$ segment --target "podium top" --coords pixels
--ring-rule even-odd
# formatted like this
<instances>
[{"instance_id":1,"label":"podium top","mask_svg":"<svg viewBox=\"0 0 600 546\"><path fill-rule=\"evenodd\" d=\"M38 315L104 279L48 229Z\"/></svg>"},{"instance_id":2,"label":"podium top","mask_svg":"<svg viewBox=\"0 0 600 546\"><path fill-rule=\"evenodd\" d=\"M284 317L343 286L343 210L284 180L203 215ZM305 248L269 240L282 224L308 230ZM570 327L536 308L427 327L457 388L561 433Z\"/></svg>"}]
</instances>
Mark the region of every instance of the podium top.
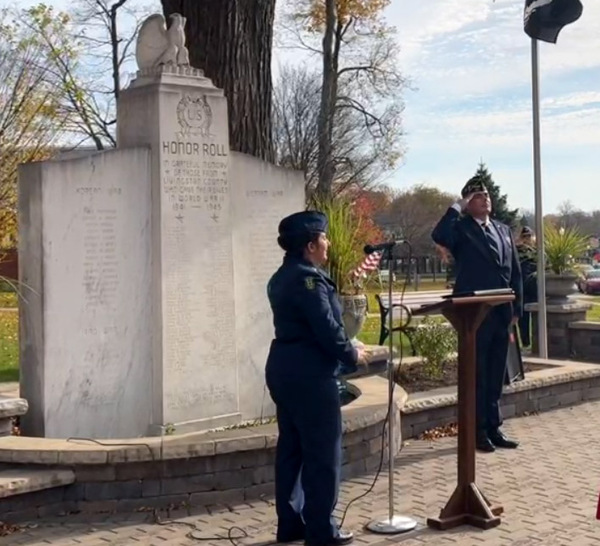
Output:
<instances>
[{"instance_id":1,"label":"podium top","mask_svg":"<svg viewBox=\"0 0 600 546\"><path fill-rule=\"evenodd\" d=\"M412 315L423 315L433 313L450 306L457 306L482 304L486 304L490 306L495 306L511 302L515 300L515 293L510 292L499 294L494 291L496 295L489 293L487 294L483 293L464 296L460 295L451 295L435 303L429 305L425 305L418 309L413 310Z\"/></svg>"}]
</instances>

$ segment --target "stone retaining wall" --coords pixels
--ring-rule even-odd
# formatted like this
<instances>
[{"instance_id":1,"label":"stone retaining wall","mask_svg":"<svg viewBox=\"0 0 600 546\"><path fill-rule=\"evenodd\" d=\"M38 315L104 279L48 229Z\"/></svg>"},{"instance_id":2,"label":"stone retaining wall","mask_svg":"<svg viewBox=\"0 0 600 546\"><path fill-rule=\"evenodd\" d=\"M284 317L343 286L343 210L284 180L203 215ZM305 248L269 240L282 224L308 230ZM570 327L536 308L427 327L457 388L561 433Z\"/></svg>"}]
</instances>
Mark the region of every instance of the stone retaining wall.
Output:
<instances>
[{"instance_id":1,"label":"stone retaining wall","mask_svg":"<svg viewBox=\"0 0 600 546\"><path fill-rule=\"evenodd\" d=\"M546 309L547 313L547 346L549 358L557 359L560 358L574 358L571 346L569 331L570 324L585 320L586 314L591 307L591 303L569 300L568 303L557 305L548 304ZM532 312L532 354L539 354L538 321L538 304L534 303L526 305L526 309Z\"/></svg>"},{"instance_id":2,"label":"stone retaining wall","mask_svg":"<svg viewBox=\"0 0 600 546\"><path fill-rule=\"evenodd\" d=\"M0 513L3 519L12 521L70 512L127 512L147 508L166 508L173 505L184 507L236 503L273 495L275 448L177 460L139 462L109 465L77 465L69 467L75 472L75 484L0 500ZM378 424L350 433L345 437L343 475L347 478L376 469L381 460L382 424Z\"/></svg>"},{"instance_id":3,"label":"stone retaining wall","mask_svg":"<svg viewBox=\"0 0 600 546\"><path fill-rule=\"evenodd\" d=\"M0 499L0 516L3 521L16 522L33 518L72 512L125 512L148 509L233 504L274 495L274 463L277 434L276 425L265 425L248 429L226 431L198 436L152 438L132 440L120 445L117 441L104 442L105 446L83 441L72 442L18 437L0 439L0 462L13 464L19 462L38 468L69 468L75 472L75 482L71 485ZM344 427L342 477L349 478L375 470L385 458L388 443L382 439L383 426L387 411L387 380L374 377L356 381L363 395L343 409ZM399 420L401 406L407 395L399 388L394 403L396 447L398 451L401 442Z\"/></svg>"},{"instance_id":4,"label":"stone retaining wall","mask_svg":"<svg viewBox=\"0 0 600 546\"><path fill-rule=\"evenodd\" d=\"M530 358L526 360L537 365L546 365L546 369L527 373L525 380L513 384L505 388L501 404L503 417L510 418L572 405L582 402L600 399L600 367L592 364L564 361L548 361ZM403 409L402 422L402 437L405 439L417 437L427 430L449 424L457 421L457 397L455 387L435 390L415 396L410 395Z\"/></svg>"},{"instance_id":5,"label":"stone retaining wall","mask_svg":"<svg viewBox=\"0 0 600 546\"><path fill-rule=\"evenodd\" d=\"M574 359L600 363L600 323L596 322L578 321L569 324L570 349Z\"/></svg>"}]
</instances>

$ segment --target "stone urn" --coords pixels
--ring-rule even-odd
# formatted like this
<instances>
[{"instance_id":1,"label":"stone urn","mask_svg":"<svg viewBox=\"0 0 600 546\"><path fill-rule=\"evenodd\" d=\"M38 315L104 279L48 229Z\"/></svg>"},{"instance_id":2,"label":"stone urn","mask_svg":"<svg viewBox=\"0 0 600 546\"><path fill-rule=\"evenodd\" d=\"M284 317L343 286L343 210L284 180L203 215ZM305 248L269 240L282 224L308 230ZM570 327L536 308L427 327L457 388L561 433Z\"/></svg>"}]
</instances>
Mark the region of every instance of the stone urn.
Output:
<instances>
[{"instance_id":1,"label":"stone urn","mask_svg":"<svg viewBox=\"0 0 600 546\"><path fill-rule=\"evenodd\" d=\"M358 295L338 295L342 308L342 318L347 335L352 341L360 332L366 319L367 311L367 296L363 294Z\"/></svg>"},{"instance_id":2,"label":"stone urn","mask_svg":"<svg viewBox=\"0 0 600 546\"><path fill-rule=\"evenodd\" d=\"M558 274L550 272L547 272L545 277L546 281L546 299L551 303L559 303L569 301L569 296L575 294L577 291L576 281L578 277L573 273L568 273Z\"/></svg>"}]
</instances>

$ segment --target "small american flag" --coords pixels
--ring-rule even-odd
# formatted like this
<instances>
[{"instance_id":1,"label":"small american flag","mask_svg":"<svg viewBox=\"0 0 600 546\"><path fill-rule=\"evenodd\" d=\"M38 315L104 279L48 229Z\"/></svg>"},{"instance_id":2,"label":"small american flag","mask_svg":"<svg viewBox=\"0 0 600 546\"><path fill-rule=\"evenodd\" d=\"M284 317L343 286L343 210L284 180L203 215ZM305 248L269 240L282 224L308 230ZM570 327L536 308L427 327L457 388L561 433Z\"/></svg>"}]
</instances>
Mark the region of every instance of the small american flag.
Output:
<instances>
[{"instance_id":1,"label":"small american flag","mask_svg":"<svg viewBox=\"0 0 600 546\"><path fill-rule=\"evenodd\" d=\"M368 254L363 261L352 273L355 278L366 277L367 273L373 271L377 270L381 260L382 256L382 252L373 252L375 253Z\"/></svg>"}]
</instances>

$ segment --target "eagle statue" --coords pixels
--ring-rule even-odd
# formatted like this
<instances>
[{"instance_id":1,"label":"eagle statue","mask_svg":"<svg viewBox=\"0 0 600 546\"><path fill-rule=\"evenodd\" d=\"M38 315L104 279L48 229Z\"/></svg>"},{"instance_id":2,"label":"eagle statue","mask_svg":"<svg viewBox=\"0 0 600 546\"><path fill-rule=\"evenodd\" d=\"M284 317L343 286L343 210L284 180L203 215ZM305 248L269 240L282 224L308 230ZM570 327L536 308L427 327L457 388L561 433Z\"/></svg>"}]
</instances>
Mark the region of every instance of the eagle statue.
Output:
<instances>
[{"instance_id":1,"label":"eagle statue","mask_svg":"<svg viewBox=\"0 0 600 546\"><path fill-rule=\"evenodd\" d=\"M140 70L155 68L164 65L190 67L188 50L185 45L185 30L186 18L179 14L175 13L170 16L171 23L168 29L164 16L160 14L156 14L149 17L141 25L137 39L136 50L136 60Z\"/></svg>"}]
</instances>

